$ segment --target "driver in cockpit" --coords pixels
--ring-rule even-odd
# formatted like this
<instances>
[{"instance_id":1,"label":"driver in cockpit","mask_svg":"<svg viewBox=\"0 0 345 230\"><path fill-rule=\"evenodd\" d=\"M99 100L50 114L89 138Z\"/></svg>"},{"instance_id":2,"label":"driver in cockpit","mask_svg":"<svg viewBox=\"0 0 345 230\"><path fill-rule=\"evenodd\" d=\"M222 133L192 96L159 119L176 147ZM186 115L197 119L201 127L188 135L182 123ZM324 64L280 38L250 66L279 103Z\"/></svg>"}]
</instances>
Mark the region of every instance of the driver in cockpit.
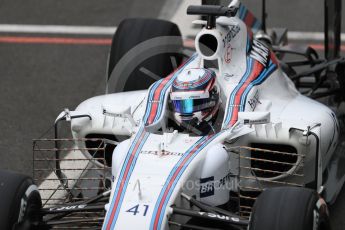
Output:
<instances>
[{"instance_id":1,"label":"driver in cockpit","mask_svg":"<svg viewBox=\"0 0 345 230\"><path fill-rule=\"evenodd\" d=\"M181 129L192 132L198 135L205 135L215 133L214 125L218 115L221 102L219 88L216 79L216 74L213 70L202 68L193 68L184 70L177 76L173 83L170 94L170 108L172 112L172 117L180 131Z\"/></svg>"}]
</instances>

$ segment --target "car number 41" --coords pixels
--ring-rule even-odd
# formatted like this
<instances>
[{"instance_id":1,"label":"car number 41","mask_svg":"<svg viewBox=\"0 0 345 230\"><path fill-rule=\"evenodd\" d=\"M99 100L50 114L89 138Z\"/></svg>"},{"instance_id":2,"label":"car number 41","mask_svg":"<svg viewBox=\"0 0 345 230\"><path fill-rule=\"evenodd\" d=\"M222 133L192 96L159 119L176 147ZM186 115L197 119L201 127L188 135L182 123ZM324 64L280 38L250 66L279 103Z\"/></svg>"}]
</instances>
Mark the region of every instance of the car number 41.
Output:
<instances>
[{"instance_id":1,"label":"car number 41","mask_svg":"<svg viewBox=\"0 0 345 230\"><path fill-rule=\"evenodd\" d=\"M132 215L142 214L142 216L146 216L147 212L149 208L149 205L140 205L138 204L134 206L126 211L127 212L134 214Z\"/></svg>"}]
</instances>

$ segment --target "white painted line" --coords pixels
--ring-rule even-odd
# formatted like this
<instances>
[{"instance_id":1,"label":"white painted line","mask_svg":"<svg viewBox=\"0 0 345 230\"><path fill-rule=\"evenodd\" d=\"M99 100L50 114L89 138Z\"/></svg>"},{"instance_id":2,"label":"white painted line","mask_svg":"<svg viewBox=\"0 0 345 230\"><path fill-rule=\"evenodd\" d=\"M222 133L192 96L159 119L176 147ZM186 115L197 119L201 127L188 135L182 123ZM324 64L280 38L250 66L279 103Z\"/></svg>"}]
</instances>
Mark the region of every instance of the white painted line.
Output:
<instances>
[{"instance_id":1,"label":"white painted line","mask_svg":"<svg viewBox=\"0 0 345 230\"><path fill-rule=\"evenodd\" d=\"M324 40L324 33L322 32L309 32L293 31L289 31L288 34L288 40L291 41L302 41L319 42L323 42ZM182 23L182 26L180 26L180 30L182 31L184 38L192 38L196 36L196 34L201 30L196 28L192 28L191 26L187 26ZM345 42L345 33L341 33L341 42Z\"/></svg>"},{"instance_id":2,"label":"white painted line","mask_svg":"<svg viewBox=\"0 0 345 230\"><path fill-rule=\"evenodd\" d=\"M322 32L307 32L293 31L289 31L288 34L288 39L291 40L302 40L319 41L323 41L324 39L324 33ZM345 33L342 33L341 36L341 41L344 42L345 42Z\"/></svg>"},{"instance_id":3,"label":"white painted line","mask_svg":"<svg viewBox=\"0 0 345 230\"><path fill-rule=\"evenodd\" d=\"M201 0L178 0L182 2L180 4L176 9L176 5L171 3L167 4L164 8L169 8L176 13L170 18L165 18L170 20L178 25L181 31L184 38L190 38L195 37L200 30L192 26L192 21L200 18L197 16L191 16L186 14L186 10L189 5L199 5ZM288 39L295 41L313 41L322 42L324 39L324 32L312 32L292 31L288 31ZM341 41L345 43L345 32L341 36ZM161 14L167 17L164 10Z\"/></svg>"},{"instance_id":4,"label":"white painted line","mask_svg":"<svg viewBox=\"0 0 345 230\"><path fill-rule=\"evenodd\" d=\"M318 32L307 32L293 31L289 31L288 34L288 39L295 40L305 40L320 41L324 39L324 33Z\"/></svg>"},{"instance_id":5,"label":"white painted line","mask_svg":"<svg viewBox=\"0 0 345 230\"><path fill-rule=\"evenodd\" d=\"M87 35L85 34L96 35L112 35L116 32L116 27L89 26L78 26L56 25L30 25L10 24L0 24L0 32L5 33L32 33L55 34L82 34Z\"/></svg>"},{"instance_id":6,"label":"white painted line","mask_svg":"<svg viewBox=\"0 0 345 230\"><path fill-rule=\"evenodd\" d=\"M78 26L56 25L31 25L9 24L0 24L0 33L16 33L49 34L64 34L87 35L112 35L116 32L116 27L104 26ZM186 15L186 7L192 3L197 4L198 0L188 0L190 1L183 0L181 4L176 11L174 16L171 19L171 21L175 22L179 27L184 37L194 37L200 30L193 27L192 22L198 16L192 16ZM305 40L312 41L324 41L324 32L310 32L292 31L288 31L288 39L290 40L301 41ZM345 43L345 33L341 33L341 41Z\"/></svg>"}]
</instances>

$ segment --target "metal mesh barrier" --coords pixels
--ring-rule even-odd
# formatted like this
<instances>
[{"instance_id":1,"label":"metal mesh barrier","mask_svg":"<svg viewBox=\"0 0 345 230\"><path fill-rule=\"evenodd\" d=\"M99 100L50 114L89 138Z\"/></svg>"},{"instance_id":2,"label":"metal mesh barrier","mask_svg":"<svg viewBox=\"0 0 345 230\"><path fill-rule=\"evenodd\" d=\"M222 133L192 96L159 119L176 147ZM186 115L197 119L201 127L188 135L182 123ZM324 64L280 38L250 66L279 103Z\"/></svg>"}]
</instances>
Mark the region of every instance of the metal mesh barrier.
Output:
<instances>
[{"instance_id":1,"label":"metal mesh barrier","mask_svg":"<svg viewBox=\"0 0 345 230\"><path fill-rule=\"evenodd\" d=\"M107 145L104 140L100 139L40 139L33 142L33 177L39 188L44 208L59 207L74 202L82 202L104 192L110 186L111 174L105 158L105 149ZM104 211L90 211L88 212L75 212L65 215L54 222L54 217L47 217L53 219L54 229L80 229L92 227L96 229L100 228L104 217ZM83 146L86 141L90 142L97 143L97 147L93 148L79 148L76 146ZM84 156L83 151L88 151L95 158L88 158ZM79 145L78 142L84 142ZM106 200L102 202L105 204Z\"/></svg>"},{"instance_id":2,"label":"metal mesh barrier","mask_svg":"<svg viewBox=\"0 0 345 230\"><path fill-rule=\"evenodd\" d=\"M262 191L266 188L281 186L295 186L300 187L304 186L304 171L305 155L296 153L276 151L265 149L248 147L244 146L240 146L238 147L231 147L230 150L235 153L238 161L237 175L239 180L238 187L239 208L240 216L245 217L249 217L250 215L255 201ZM260 157L253 157L253 155L258 156ZM270 158L278 159L277 161Z\"/></svg>"}]
</instances>

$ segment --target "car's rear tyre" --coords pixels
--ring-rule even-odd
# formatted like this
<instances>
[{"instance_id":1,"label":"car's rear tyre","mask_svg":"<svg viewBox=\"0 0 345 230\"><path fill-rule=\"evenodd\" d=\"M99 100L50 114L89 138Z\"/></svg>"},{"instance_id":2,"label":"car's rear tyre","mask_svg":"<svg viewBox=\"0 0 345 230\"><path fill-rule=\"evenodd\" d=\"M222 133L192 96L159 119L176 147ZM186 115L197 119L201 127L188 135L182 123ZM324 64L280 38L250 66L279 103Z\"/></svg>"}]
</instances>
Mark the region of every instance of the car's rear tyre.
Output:
<instances>
[{"instance_id":1,"label":"car's rear tyre","mask_svg":"<svg viewBox=\"0 0 345 230\"><path fill-rule=\"evenodd\" d=\"M1 198L0 207L0 229L19 230L23 230L36 229L40 222L41 221L40 210L42 206L42 203L40 195L36 185L34 185L33 181L30 177L23 175L11 172L0 170L0 200Z\"/></svg>"},{"instance_id":2,"label":"car's rear tyre","mask_svg":"<svg viewBox=\"0 0 345 230\"><path fill-rule=\"evenodd\" d=\"M171 60L172 56L176 61L177 65L181 64L183 55L181 54L183 46L182 37L177 25L171 22L157 19L134 19L126 19L121 22L113 38L108 61L108 80L110 77L121 78L126 78L124 85L115 89L109 89L113 92L138 90L147 89L151 84L157 80L144 74L141 69L143 68L148 70L161 78L165 77L175 70ZM150 52L154 49L143 51L139 44L144 44L144 49L147 45L143 42L151 41L156 42L156 40L150 40L156 38L165 38L167 37L171 37L173 41L173 45L167 43L168 48L163 53L150 55ZM113 71L118 63L122 67L121 59L131 51L135 54L131 56L124 64L133 67L128 73L119 72ZM140 59L141 52L146 52L144 60ZM163 43L167 41L163 39L156 43ZM164 45L160 44L164 48Z\"/></svg>"},{"instance_id":3,"label":"car's rear tyre","mask_svg":"<svg viewBox=\"0 0 345 230\"><path fill-rule=\"evenodd\" d=\"M330 228L327 204L318 195L315 191L306 188L286 187L281 187L264 190L255 202L251 216L250 225L249 230L290 230L292 229L297 230L310 230L314 229L321 230L329 230Z\"/></svg>"}]
</instances>

